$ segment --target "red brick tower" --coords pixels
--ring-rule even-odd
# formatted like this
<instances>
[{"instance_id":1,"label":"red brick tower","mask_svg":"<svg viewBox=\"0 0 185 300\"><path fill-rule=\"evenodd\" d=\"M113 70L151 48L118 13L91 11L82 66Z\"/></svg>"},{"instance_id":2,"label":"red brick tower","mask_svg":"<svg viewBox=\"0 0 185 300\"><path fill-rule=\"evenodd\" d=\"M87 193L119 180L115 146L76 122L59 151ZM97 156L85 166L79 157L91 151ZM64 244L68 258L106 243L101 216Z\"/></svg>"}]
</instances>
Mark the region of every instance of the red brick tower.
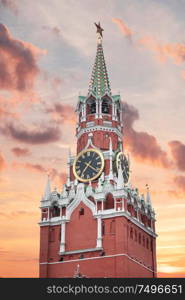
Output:
<instances>
[{"instance_id":1,"label":"red brick tower","mask_svg":"<svg viewBox=\"0 0 185 300\"><path fill-rule=\"evenodd\" d=\"M145 200L144 195L139 195L138 189L130 185L129 178L129 161L124 153L123 142L123 126L122 119L123 109L120 95L112 95L109 82L102 46L102 28L97 23L97 52L87 96L80 96L76 111L79 117L76 131L77 141L77 154L74 158L69 154L67 182L63 187L62 193L58 193L56 189L51 192L49 177L41 203L40 240L40 277L156 277L156 249L155 214L152 207L148 186Z\"/></svg>"}]
</instances>

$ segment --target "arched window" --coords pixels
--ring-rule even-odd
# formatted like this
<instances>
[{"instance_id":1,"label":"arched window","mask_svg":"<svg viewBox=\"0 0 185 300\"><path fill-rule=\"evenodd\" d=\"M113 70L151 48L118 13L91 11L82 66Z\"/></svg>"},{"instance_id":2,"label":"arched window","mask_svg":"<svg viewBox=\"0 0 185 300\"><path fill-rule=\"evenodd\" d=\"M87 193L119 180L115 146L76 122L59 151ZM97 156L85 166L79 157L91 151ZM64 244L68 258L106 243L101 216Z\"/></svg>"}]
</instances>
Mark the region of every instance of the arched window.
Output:
<instances>
[{"instance_id":1,"label":"arched window","mask_svg":"<svg viewBox=\"0 0 185 300\"><path fill-rule=\"evenodd\" d=\"M103 99L102 104L102 113L105 114L109 114L110 110L109 101L105 99Z\"/></svg>"},{"instance_id":2,"label":"arched window","mask_svg":"<svg viewBox=\"0 0 185 300\"><path fill-rule=\"evenodd\" d=\"M60 209L55 203L51 209L51 213L52 217L55 217L60 216Z\"/></svg>"},{"instance_id":3,"label":"arched window","mask_svg":"<svg viewBox=\"0 0 185 300\"><path fill-rule=\"evenodd\" d=\"M96 112L96 102L94 98L92 96L87 102L87 114L95 114Z\"/></svg>"},{"instance_id":4,"label":"arched window","mask_svg":"<svg viewBox=\"0 0 185 300\"><path fill-rule=\"evenodd\" d=\"M92 114L96 113L96 103L94 99L90 104L90 114Z\"/></svg>"},{"instance_id":5,"label":"arched window","mask_svg":"<svg viewBox=\"0 0 185 300\"><path fill-rule=\"evenodd\" d=\"M84 208L80 208L79 211L79 215L84 215Z\"/></svg>"}]
</instances>

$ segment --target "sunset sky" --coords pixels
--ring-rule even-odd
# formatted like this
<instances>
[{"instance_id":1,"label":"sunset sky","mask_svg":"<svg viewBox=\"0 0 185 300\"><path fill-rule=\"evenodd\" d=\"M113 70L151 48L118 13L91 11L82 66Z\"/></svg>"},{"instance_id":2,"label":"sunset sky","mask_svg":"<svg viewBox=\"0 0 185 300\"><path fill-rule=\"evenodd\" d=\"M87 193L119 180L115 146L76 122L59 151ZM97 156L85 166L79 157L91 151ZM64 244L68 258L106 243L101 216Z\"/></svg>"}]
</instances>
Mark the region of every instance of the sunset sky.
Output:
<instances>
[{"instance_id":1,"label":"sunset sky","mask_svg":"<svg viewBox=\"0 0 185 300\"><path fill-rule=\"evenodd\" d=\"M68 147L75 156L76 148L75 128L76 124L74 111L79 93L86 96L96 52L96 29L93 22L100 22L104 30L103 46L112 92L120 93L125 106L124 125L124 142L125 152L130 154L131 164L131 183L139 189L141 193L145 192L145 184L149 185L156 216L158 277L185 277L185 104L185 0L176 1L172 0L159 1L153 0L51 0L0 0L0 277L38 277L38 273L40 201L46 182L48 171L52 178L52 186L61 191L65 176Z\"/></svg>"}]
</instances>

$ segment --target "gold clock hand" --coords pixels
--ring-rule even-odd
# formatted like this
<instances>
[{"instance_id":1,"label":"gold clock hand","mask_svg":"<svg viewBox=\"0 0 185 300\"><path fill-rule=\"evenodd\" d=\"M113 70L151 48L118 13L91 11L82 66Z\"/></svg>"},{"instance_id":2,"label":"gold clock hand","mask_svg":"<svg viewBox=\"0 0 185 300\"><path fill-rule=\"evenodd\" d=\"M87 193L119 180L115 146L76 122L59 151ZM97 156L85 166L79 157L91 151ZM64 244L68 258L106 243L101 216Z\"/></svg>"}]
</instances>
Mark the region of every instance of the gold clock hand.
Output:
<instances>
[{"instance_id":1,"label":"gold clock hand","mask_svg":"<svg viewBox=\"0 0 185 300\"><path fill-rule=\"evenodd\" d=\"M84 173L88 167L90 163L86 163L85 162L86 166L83 171L81 176L83 176Z\"/></svg>"},{"instance_id":2,"label":"gold clock hand","mask_svg":"<svg viewBox=\"0 0 185 300\"><path fill-rule=\"evenodd\" d=\"M97 172L99 169L97 169L93 167L90 165L88 166L93 170Z\"/></svg>"}]
</instances>

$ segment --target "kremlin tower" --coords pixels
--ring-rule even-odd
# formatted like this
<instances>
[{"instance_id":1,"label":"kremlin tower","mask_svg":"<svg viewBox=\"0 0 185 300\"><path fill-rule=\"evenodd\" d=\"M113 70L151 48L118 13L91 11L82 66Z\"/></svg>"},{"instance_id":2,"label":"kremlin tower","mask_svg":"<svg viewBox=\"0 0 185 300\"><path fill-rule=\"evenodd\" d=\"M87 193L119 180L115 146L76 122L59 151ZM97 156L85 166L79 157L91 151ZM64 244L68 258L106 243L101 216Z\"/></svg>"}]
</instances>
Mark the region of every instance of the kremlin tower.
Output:
<instances>
[{"instance_id":1,"label":"kremlin tower","mask_svg":"<svg viewBox=\"0 0 185 300\"><path fill-rule=\"evenodd\" d=\"M145 197L139 194L138 189L132 186L129 180L130 166L129 160L124 151L123 139L124 127L123 120L124 108L121 101L120 95L112 95L102 46L103 30L99 24L95 24L97 29L97 50L87 96L79 96L76 111L78 118L76 130L77 144L77 151L75 156L69 155L67 163L67 179L60 194L56 189L51 191L49 176L40 206L41 210L40 231L40 277L50 278L83 277L91 278L96 277L112 278L121 277L156 277L156 248L155 213L152 205L148 185Z\"/></svg>"}]
</instances>

